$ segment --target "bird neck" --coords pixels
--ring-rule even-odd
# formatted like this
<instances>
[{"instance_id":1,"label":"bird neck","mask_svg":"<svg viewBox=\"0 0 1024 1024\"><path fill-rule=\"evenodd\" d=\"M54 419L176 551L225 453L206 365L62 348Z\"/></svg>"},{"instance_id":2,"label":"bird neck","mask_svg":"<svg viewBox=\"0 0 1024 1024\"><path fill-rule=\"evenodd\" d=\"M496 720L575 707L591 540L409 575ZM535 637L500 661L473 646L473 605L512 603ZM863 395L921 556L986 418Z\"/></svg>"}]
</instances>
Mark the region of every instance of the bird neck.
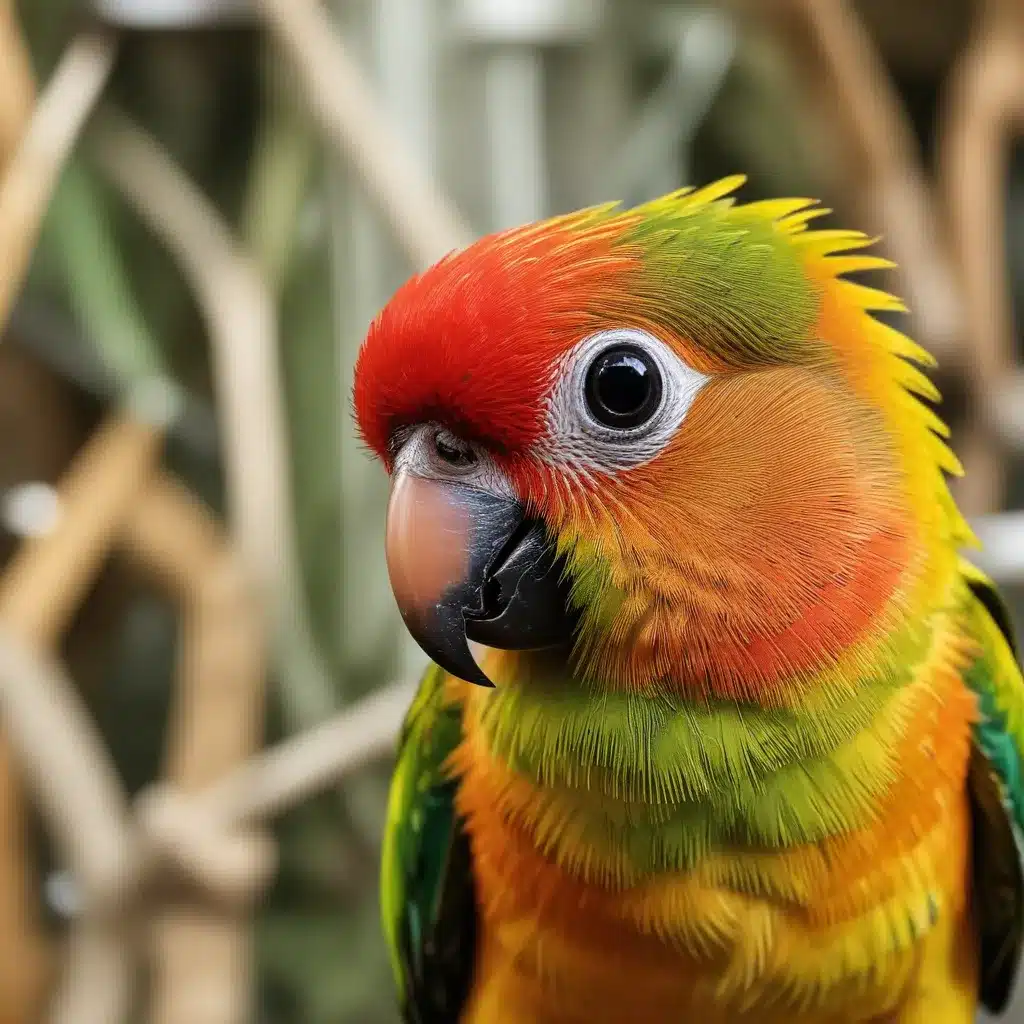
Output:
<instances>
[{"instance_id":1,"label":"bird neck","mask_svg":"<svg viewBox=\"0 0 1024 1024\"><path fill-rule=\"evenodd\" d=\"M578 877L607 884L634 884L666 872L690 871L724 852L770 853L811 846L871 827L889 801L917 785L912 773L935 771L934 749L942 744L940 726L959 738L972 712L960 697L965 645L956 612L921 625L908 622L879 646L852 686L822 686L797 705L787 707L687 698L685 694L601 689L574 679L567 663L528 654L489 651L486 670L498 684L495 690L466 694L465 741L456 758L468 804L486 802L501 809L504 820Z\"/></svg>"}]
</instances>

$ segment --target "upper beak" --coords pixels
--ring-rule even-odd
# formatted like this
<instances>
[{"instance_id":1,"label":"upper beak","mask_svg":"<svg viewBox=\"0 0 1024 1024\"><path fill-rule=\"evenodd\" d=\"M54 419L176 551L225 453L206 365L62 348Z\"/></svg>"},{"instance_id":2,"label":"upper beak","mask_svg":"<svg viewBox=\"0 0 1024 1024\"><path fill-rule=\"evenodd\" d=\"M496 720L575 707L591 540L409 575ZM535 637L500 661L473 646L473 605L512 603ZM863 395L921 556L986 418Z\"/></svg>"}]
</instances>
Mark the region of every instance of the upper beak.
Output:
<instances>
[{"instance_id":1,"label":"upper beak","mask_svg":"<svg viewBox=\"0 0 1024 1024\"><path fill-rule=\"evenodd\" d=\"M573 626L563 565L541 521L527 519L520 503L455 482L424 478L401 469L393 479L387 519L386 554L391 585L405 623L423 650L447 672L478 685L493 685L474 660L467 640L503 649L535 649L563 645L571 639Z\"/></svg>"}]
</instances>

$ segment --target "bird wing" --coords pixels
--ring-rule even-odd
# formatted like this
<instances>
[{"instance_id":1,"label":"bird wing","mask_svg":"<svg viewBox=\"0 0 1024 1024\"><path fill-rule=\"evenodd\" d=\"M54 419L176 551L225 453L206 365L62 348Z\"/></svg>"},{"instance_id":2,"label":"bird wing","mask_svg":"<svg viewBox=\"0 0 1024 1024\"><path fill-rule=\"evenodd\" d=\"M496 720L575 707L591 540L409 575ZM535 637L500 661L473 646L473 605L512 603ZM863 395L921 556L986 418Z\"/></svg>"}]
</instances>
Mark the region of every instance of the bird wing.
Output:
<instances>
[{"instance_id":1,"label":"bird wing","mask_svg":"<svg viewBox=\"0 0 1024 1024\"><path fill-rule=\"evenodd\" d=\"M426 671L404 722L390 793L382 854L381 901L383 924L401 1000L403 1017L410 1024L455 1024L467 999L475 958L477 916L470 848L455 806L456 780L448 769L448 758L462 738L462 709L446 699L446 673L433 664Z\"/></svg>"},{"instance_id":2,"label":"bird wing","mask_svg":"<svg viewBox=\"0 0 1024 1024\"><path fill-rule=\"evenodd\" d=\"M978 698L980 717L975 725L968 781L972 810L973 844L973 884L980 943L980 993L983 1004L993 1013L1001 1012L1009 999L1021 954L1024 937L1024 876L1021 859L1024 837L1024 681L1019 664L1019 654L1009 613L992 582L976 568L963 560L962 571L972 595L970 619L974 636L980 645L979 653L964 678Z\"/></svg>"}]
</instances>

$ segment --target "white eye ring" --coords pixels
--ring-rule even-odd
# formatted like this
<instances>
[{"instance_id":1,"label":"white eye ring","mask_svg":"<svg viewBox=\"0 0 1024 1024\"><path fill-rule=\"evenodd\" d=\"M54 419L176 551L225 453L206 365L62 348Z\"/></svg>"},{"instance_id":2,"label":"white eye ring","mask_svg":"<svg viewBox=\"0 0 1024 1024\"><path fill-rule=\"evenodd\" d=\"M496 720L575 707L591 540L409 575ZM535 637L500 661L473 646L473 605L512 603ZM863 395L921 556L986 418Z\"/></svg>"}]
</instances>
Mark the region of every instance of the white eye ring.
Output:
<instances>
[{"instance_id":1,"label":"white eye ring","mask_svg":"<svg viewBox=\"0 0 1024 1024\"><path fill-rule=\"evenodd\" d=\"M539 454L547 461L571 468L581 466L591 471L610 473L639 466L655 458L677 431L698 393L711 378L685 363L663 342L648 332L633 328L615 328L595 333L582 340L561 362L548 399L546 435ZM624 346L640 349L660 373L662 394L655 413L639 425L622 428L601 423L591 413L586 396L588 374L595 361L609 350Z\"/></svg>"}]
</instances>

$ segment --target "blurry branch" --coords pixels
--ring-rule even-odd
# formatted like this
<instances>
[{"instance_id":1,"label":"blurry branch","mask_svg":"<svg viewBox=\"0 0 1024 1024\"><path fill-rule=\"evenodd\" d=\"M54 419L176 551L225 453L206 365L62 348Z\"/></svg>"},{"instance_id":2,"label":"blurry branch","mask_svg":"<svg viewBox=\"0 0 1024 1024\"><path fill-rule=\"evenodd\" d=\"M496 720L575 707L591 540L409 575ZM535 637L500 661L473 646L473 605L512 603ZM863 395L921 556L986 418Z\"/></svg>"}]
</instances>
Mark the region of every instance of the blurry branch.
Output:
<instances>
[{"instance_id":1,"label":"blurry branch","mask_svg":"<svg viewBox=\"0 0 1024 1024\"><path fill-rule=\"evenodd\" d=\"M277 58L276 48L265 45L263 55L263 90L267 112L261 124L242 214L241 235L261 269L273 293L279 294L288 268L300 210L315 151L315 138L306 123L294 116L288 98L287 70Z\"/></svg>"},{"instance_id":2,"label":"blurry branch","mask_svg":"<svg viewBox=\"0 0 1024 1024\"><path fill-rule=\"evenodd\" d=\"M671 51L671 62L662 80L646 99L627 136L619 145L601 176L600 195L619 198L629 203L642 201L663 188L651 181L657 168L678 164L678 151L685 151L685 167L673 168L673 187L691 180L689 166L694 140L733 64L736 48L736 33L732 20L721 11L710 8L697 8L684 18L678 30L678 37Z\"/></svg>"},{"instance_id":3,"label":"blurry branch","mask_svg":"<svg viewBox=\"0 0 1024 1024\"><path fill-rule=\"evenodd\" d=\"M91 518L107 527L53 534L28 546L15 584L40 586L56 563L78 570L54 619L33 625L32 616L0 615L0 706L25 775L84 896L83 914L72 931L65 976L50 1019L78 1024L114 1024L124 1018L134 965L131 914L145 881L178 861L203 868L189 873L216 891L251 892L267 878L274 859L266 840L229 840L228 857L204 855L203 833L183 842L155 814L141 816L139 841L129 834L123 792L84 706L58 666L31 651L64 625L84 581L114 539L111 528L129 515L128 540L133 552L171 588L184 610L184 646L168 776L182 793L214 781L249 754L259 741L263 668L259 615L248 609L247 586L214 521L181 487L165 478L142 476L153 464L140 456L151 447L128 422L103 428L62 488L71 525L89 517L82 504L91 498ZM158 945L154 1018L161 1022L243 1021L249 1018L244 1002L253 989L246 976L248 931L237 910L167 907L154 931ZM20 644L11 623L22 626Z\"/></svg>"},{"instance_id":4,"label":"blurry branch","mask_svg":"<svg viewBox=\"0 0 1024 1024\"><path fill-rule=\"evenodd\" d=\"M5 163L0 188L0 325L4 326L29 265L43 218L64 163L111 70L116 46L109 37L91 34L79 36L66 51L25 126L22 104L31 99L30 73L17 54L19 39L12 9L5 2L2 14L5 50L0 52L0 60L11 60L0 82L14 92L7 113L20 120L17 148ZM0 1005L14 1024L26 1024L37 1014L48 967L48 951L32 901L35 890L29 866L24 816L8 735L0 739ZM76 588L85 584L90 566L88 556L82 565L62 565L61 551L54 561L54 548L31 541L20 550L0 582L0 621L25 643L42 649L55 640L76 604ZM103 531L91 509L81 528L86 533ZM68 528L57 530L57 546L69 538ZM73 491L67 498L72 502L79 496ZM100 501L101 510L111 506Z\"/></svg>"},{"instance_id":5,"label":"blurry branch","mask_svg":"<svg viewBox=\"0 0 1024 1024\"><path fill-rule=\"evenodd\" d=\"M26 780L52 830L52 834L82 891L90 913L108 909L119 900L128 854L125 832L127 814L117 774L77 689L63 675L63 671L49 655L35 654L5 626L0 627L0 699L3 703L3 713Z\"/></svg>"},{"instance_id":6,"label":"blurry branch","mask_svg":"<svg viewBox=\"0 0 1024 1024\"><path fill-rule=\"evenodd\" d=\"M161 1022L245 1021L248 956L245 914L274 865L272 846L253 827L390 751L413 690L410 684L391 686L299 737L243 762L258 741L262 674L259 614L248 605L246 584L211 517L174 481L145 473L153 466L140 455L154 447L155 434L145 446L138 424L112 422L97 434L62 486L68 522L88 518L82 505L113 489L94 518L108 527L54 534L31 543L22 558L21 585L48 577L54 565L82 565L52 619L24 619L20 640L9 617L0 616L0 703L19 757L49 825L85 895L83 915L73 928L64 978L51 1019L59 1024L117 1024L124 1016L134 965L133 917L140 895L168 871L214 901L171 904L160 911L153 935L157 945L154 1020ZM74 598L109 542L116 522L123 522L128 549L163 581L183 606L185 631L178 701L167 780L139 797L134 824L129 828L119 783L80 701L58 666L33 651L65 624ZM24 564L42 567L30 575Z\"/></svg>"},{"instance_id":7,"label":"blurry branch","mask_svg":"<svg viewBox=\"0 0 1024 1024\"><path fill-rule=\"evenodd\" d=\"M54 643L69 623L92 584L124 522L132 510L145 481L158 459L161 446L161 428L136 419L115 417L100 426L69 469L59 488L59 522L50 533L24 541L0 579L0 621L16 632L22 640L40 649Z\"/></svg>"},{"instance_id":8,"label":"blurry branch","mask_svg":"<svg viewBox=\"0 0 1024 1024\"><path fill-rule=\"evenodd\" d=\"M117 348L84 336L67 321L66 317L50 305L31 300L16 303L10 318L11 340L24 349L56 376L105 405L124 400L125 380L112 372L112 364L117 366L118 360L111 350ZM181 405L168 428L168 438L186 447L191 455L209 465L215 464L219 456L216 420L211 406L204 398L184 389L174 391ZM145 366L144 351L135 365ZM104 309L102 318L105 323L109 314ZM169 390L177 387L168 381ZM103 359L97 358L97 352L102 353Z\"/></svg>"},{"instance_id":9,"label":"blurry branch","mask_svg":"<svg viewBox=\"0 0 1024 1024\"><path fill-rule=\"evenodd\" d=\"M389 685L358 701L329 721L258 755L198 795L194 801L195 811L221 828L234 828L279 814L393 751L402 720L415 693L415 683L401 682Z\"/></svg>"},{"instance_id":10,"label":"blurry branch","mask_svg":"<svg viewBox=\"0 0 1024 1024\"><path fill-rule=\"evenodd\" d=\"M884 63L848 0L772 0L764 5L746 0L732 0L738 7L767 16L777 29L804 82L824 106L836 128L848 171L846 186L862 216L884 236L885 247L897 264L898 288L908 302L920 341L940 359L962 358L963 316L958 291L911 127Z\"/></svg>"},{"instance_id":11,"label":"blurry branch","mask_svg":"<svg viewBox=\"0 0 1024 1024\"><path fill-rule=\"evenodd\" d=\"M125 528L132 549L169 587L183 609L183 649L168 781L183 793L214 782L259 745L264 673L260 614L249 601L247 584L213 519L176 484L152 475L159 450L159 429L136 420L114 417L98 430L60 484L61 518L53 532L24 544L0 580L0 707L21 766L85 898L83 914L71 933L65 977L53 1010L53 1021L80 1024L113 1024L124 1017L133 969L132 917L142 885L159 872L194 878L221 900L227 891L233 905L227 909L166 905L153 932L158 943L156 1020L163 1022L246 1021L249 934L238 901L265 881L274 862L267 840L244 836L204 845L202 832L183 842L158 814L141 815L139 840L129 843L123 794L75 690L42 655L63 631L108 552ZM0 962L0 970L25 972L27 950L15 947ZM28 891L22 872L2 868L0 880ZM0 977L0 992L17 992L17 980ZM136 392L136 405L152 400L155 396ZM16 1018L27 1022L36 1012L32 1007ZM34 982L30 1006L37 1004L39 984Z\"/></svg>"},{"instance_id":12,"label":"blurry branch","mask_svg":"<svg viewBox=\"0 0 1024 1024\"><path fill-rule=\"evenodd\" d=\"M165 376L164 363L161 351L131 293L124 264L102 194L94 175L80 160L71 160L54 197L50 224L56 243L54 248L63 268L73 309L91 345L95 347L103 364L122 389L141 380Z\"/></svg>"},{"instance_id":13,"label":"blurry branch","mask_svg":"<svg viewBox=\"0 0 1024 1024\"><path fill-rule=\"evenodd\" d=\"M192 898L162 905L152 935L157 945L155 1019L159 1022L245 1021L249 956L246 914L274 865L273 847L254 826L391 750L413 689L396 685L367 699L331 721L245 762L258 740L262 681L261 616L247 598L247 582L212 518L177 484L153 473L160 440L159 428L128 418L113 418L98 430L60 484L62 517L52 533L24 544L0 582L0 704L21 766L85 897L82 917L73 927L64 977L51 1017L58 1024L115 1024L122 1019L131 990L138 900L159 879L190 883ZM141 796L130 827L117 779L73 687L43 654L65 627L109 549L122 533L131 551L161 579L183 607L184 644L167 780ZM26 948L11 949L0 965L25 971Z\"/></svg>"},{"instance_id":14,"label":"blurry branch","mask_svg":"<svg viewBox=\"0 0 1024 1024\"><path fill-rule=\"evenodd\" d=\"M251 260L241 251L219 215L156 142L123 115L111 113L98 122L95 130L96 154L105 172L177 258L208 322L222 424L231 521L245 568L259 588L264 613L274 627L275 653L280 660L282 701L291 729L305 728L325 718L335 705L331 681L316 649L306 610L306 600L297 562L278 361L276 312L271 294Z\"/></svg>"},{"instance_id":15,"label":"blurry branch","mask_svg":"<svg viewBox=\"0 0 1024 1024\"><path fill-rule=\"evenodd\" d=\"M29 120L35 99L34 77L28 51L18 23L13 0L0 0L0 172L20 140Z\"/></svg>"},{"instance_id":16,"label":"blurry branch","mask_svg":"<svg viewBox=\"0 0 1024 1024\"><path fill-rule=\"evenodd\" d=\"M390 685L361 700L331 720L250 759L201 790L189 793L173 783L157 783L137 798L137 819L151 849L160 853L165 863L172 863L225 907L247 906L257 888L264 883L273 863L272 850L253 829L315 794L332 787L350 775L393 751L403 717L415 690L412 682ZM198 1019L183 1014L182 1021Z\"/></svg>"},{"instance_id":17,"label":"blurry branch","mask_svg":"<svg viewBox=\"0 0 1024 1024\"><path fill-rule=\"evenodd\" d=\"M397 240L417 268L425 268L450 251L463 246L473 239L471 230L389 125L389 120L323 6L315 0L257 0L273 32L292 63L304 89L306 99L333 144L350 161L368 194L374 198L392 227Z\"/></svg>"},{"instance_id":18,"label":"blurry branch","mask_svg":"<svg viewBox=\"0 0 1024 1024\"><path fill-rule=\"evenodd\" d=\"M134 962L133 908L155 872L173 865L228 904L220 931L215 911L169 919L159 935L164 953L173 948L175 956L156 965L164 970L153 1015L157 1022L245 1021L241 1008L231 1003L250 989L236 976L245 955L232 928L231 905L248 905L273 865L268 843L240 831L288 808L393 749L399 723L413 691L410 684L393 685L365 699L334 720L252 759L193 796L183 778L153 788L140 797L135 825L128 820L120 784L85 709L60 666L23 645L6 629L0 629L0 705L31 785L50 828L84 892L83 916L73 929L64 980L50 1018L56 1024L116 1024L125 1018ZM185 513L202 535L216 528L188 510L188 501L176 486L158 477L139 508L128 537L135 553L181 582L197 569L191 558L185 571L170 565L166 531L158 537L148 513L163 527ZM193 718L183 723L191 736L204 725ZM199 539L198 555L207 539L189 537L184 547ZM208 672L194 678L210 689ZM244 689L233 696L240 702L252 696ZM236 666L253 659L246 653ZM206 757L215 751L205 743Z\"/></svg>"},{"instance_id":19,"label":"blurry branch","mask_svg":"<svg viewBox=\"0 0 1024 1024\"><path fill-rule=\"evenodd\" d=\"M1024 132L1024 10L1018 0L986 0L972 41L954 69L939 134L940 172L966 301L967 366L974 392L979 428L972 433L972 450L964 455L970 471L962 485L964 509L973 515L992 511L999 505L1004 482L992 427L1001 432L1019 448L1024 446L1020 401L1024 400L1024 381L1015 370L1011 299L1005 269L1004 185L1011 141Z\"/></svg>"},{"instance_id":20,"label":"blurry branch","mask_svg":"<svg viewBox=\"0 0 1024 1024\"><path fill-rule=\"evenodd\" d=\"M126 941L117 913L130 888L132 842L122 790L114 768L75 687L58 664L40 653L33 654L8 628L0 629L0 707L26 781L33 792L51 833L83 891L87 927L73 932L68 968L49 1017L56 1024L116 1024L125 1017L131 989L133 961L131 942Z\"/></svg>"},{"instance_id":21,"label":"blurry branch","mask_svg":"<svg viewBox=\"0 0 1024 1024\"><path fill-rule=\"evenodd\" d=\"M0 624L6 635L29 650L41 653L52 648L71 620L106 557L113 539L129 512L160 451L160 428L128 418L114 417L100 427L74 461L59 488L60 519L51 533L24 541L0 578ZM44 980L46 954L38 923L26 904L36 888L28 876L18 775L23 772L36 781L50 778L49 759L59 755L51 748L61 732L56 731L40 745L35 737L19 736L17 769L9 745L21 718L4 715L7 732L0 743L0 805L4 810L4 841L0 848L0 1004L10 1008L11 1020L29 1022L35 1015ZM85 885L104 874L110 846L100 833L97 847L74 847L68 854L80 868L87 859ZM56 826L67 833L73 825L66 821ZM80 833L74 842L88 841ZM54 795L51 803L60 803L61 797Z\"/></svg>"},{"instance_id":22,"label":"blurry branch","mask_svg":"<svg viewBox=\"0 0 1024 1024\"><path fill-rule=\"evenodd\" d=\"M5 322L28 267L37 239L39 228L62 168L109 75L116 50L112 36L86 33L71 43L43 92L17 149L8 164L0 188L0 284L0 324Z\"/></svg>"},{"instance_id":23,"label":"blurry branch","mask_svg":"<svg viewBox=\"0 0 1024 1024\"><path fill-rule=\"evenodd\" d=\"M184 487L167 477L154 478L138 505L125 537L131 551L169 590L182 612L181 643L165 773L166 781L184 795L215 782L251 754L261 741L265 670L265 644L259 607L225 535L211 515ZM161 907L151 928L153 974L152 1019L156 1024L240 1024L253 1019L249 920L244 907L269 875L274 862L272 844L261 836L231 838L226 864L204 875L222 879L216 889L231 888L235 897L227 907L192 898ZM161 834L160 819L151 815L145 822L150 840ZM189 865L189 844L178 842L175 863Z\"/></svg>"}]
</instances>

